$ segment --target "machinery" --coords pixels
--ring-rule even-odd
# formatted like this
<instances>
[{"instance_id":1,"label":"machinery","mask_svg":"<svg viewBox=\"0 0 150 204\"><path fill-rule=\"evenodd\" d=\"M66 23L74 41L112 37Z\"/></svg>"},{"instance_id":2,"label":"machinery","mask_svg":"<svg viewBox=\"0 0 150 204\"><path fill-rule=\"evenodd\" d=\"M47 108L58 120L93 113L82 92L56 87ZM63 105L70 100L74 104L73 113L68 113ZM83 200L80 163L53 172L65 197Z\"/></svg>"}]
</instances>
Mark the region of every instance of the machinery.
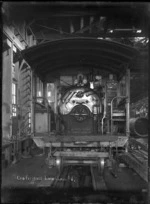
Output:
<instances>
[{"instance_id":1,"label":"machinery","mask_svg":"<svg viewBox=\"0 0 150 204\"><path fill-rule=\"evenodd\" d=\"M72 164L88 165L86 164L98 165L101 174L104 167L109 163L113 163L114 160L118 160L119 155L128 151L128 145L130 134L130 72L133 71L130 63L138 54L137 50L121 44L109 41L93 39L68 39L47 43L27 50L22 53L25 59L31 66L35 66L34 73L32 77L33 83L33 104L32 119L33 123L32 130L33 139L37 146L44 149L48 147L49 151L46 161L49 166L57 165L60 170L65 165ZM45 108L42 112L37 107L37 103L43 103L43 100ZM46 60L42 60L45 56L49 56Z\"/></svg>"},{"instance_id":2,"label":"machinery","mask_svg":"<svg viewBox=\"0 0 150 204\"><path fill-rule=\"evenodd\" d=\"M42 133L36 131L36 137L33 138L38 147L49 147L49 152L48 157L46 160L50 166L57 165L60 170L63 165L72 164L80 164L84 165L91 164L98 165L101 173L107 160L112 160L114 155L127 149L127 143L128 139L126 133L127 124L126 119L127 111L126 106L128 101L126 96L121 96L121 88L119 91L118 87L122 82L119 83L111 73L108 77L102 79L102 76L98 75L93 76L94 82L89 82L89 76L79 73L74 80L72 86L68 87L60 87L57 95L59 95L57 102L57 106L58 114L55 120L57 129L55 132L50 132L49 137L47 133L42 139L38 135ZM49 128L51 119L49 119L53 112L48 108L49 106L45 104L45 109L41 112L37 106L37 101L35 102L35 120L40 122L34 126L39 130L47 124L47 129L45 126L45 132ZM39 104L42 102L38 99L41 97L37 97ZM37 120L37 114L40 119ZM40 112L41 114L41 121L40 118ZM47 111L47 117L46 114L46 109Z\"/></svg>"}]
</instances>

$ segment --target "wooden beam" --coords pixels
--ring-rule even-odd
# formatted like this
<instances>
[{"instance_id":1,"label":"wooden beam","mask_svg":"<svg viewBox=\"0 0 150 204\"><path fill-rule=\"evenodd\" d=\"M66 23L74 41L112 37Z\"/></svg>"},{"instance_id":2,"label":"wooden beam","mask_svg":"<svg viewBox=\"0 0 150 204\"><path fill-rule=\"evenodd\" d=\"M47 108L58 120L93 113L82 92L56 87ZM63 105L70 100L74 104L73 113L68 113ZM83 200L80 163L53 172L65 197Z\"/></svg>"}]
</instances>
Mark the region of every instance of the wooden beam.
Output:
<instances>
[{"instance_id":1,"label":"wooden beam","mask_svg":"<svg viewBox=\"0 0 150 204\"><path fill-rule=\"evenodd\" d=\"M14 34L19 37L19 39L23 44L28 45L26 41L26 35L25 37L26 27L26 22L25 21L21 24L17 25L13 22L15 32L16 30L16 35L14 31Z\"/></svg>"},{"instance_id":2,"label":"wooden beam","mask_svg":"<svg viewBox=\"0 0 150 204\"><path fill-rule=\"evenodd\" d=\"M63 31L61 25L59 28L60 34L63 34Z\"/></svg>"},{"instance_id":3,"label":"wooden beam","mask_svg":"<svg viewBox=\"0 0 150 204\"><path fill-rule=\"evenodd\" d=\"M129 165L130 168L135 169L133 170L137 172L137 174L139 174L147 183L148 181L148 167L147 163L145 164L140 161L140 158L138 161L132 154L128 153L123 155L122 154L121 158L125 163Z\"/></svg>"},{"instance_id":4,"label":"wooden beam","mask_svg":"<svg viewBox=\"0 0 150 204\"><path fill-rule=\"evenodd\" d=\"M3 44L4 44L8 47L6 48L11 48L12 44L12 43L9 39L5 39L3 42ZM13 45L13 50L16 54L17 50L16 47Z\"/></svg>"},{"instance_id":5,"label":"wooden beam","mask_svg":"<svg viewBox=\"0 0 150 204\"><path fill-rule=\"evenodd\" d=\"M90 21L89 23L91 26L94 20L94 16L90 16ZM92 27L89 28L89 33L93 32L92 31Z\"/></svg>"},{"instance_id":6,"label":"wooden beam","mask_svg":"<svg viewBox=\"0 0 150 204\"><path fill-rule=\"evenodd\" d=\"M65 136L50 136L50 137L45 133L36 133L35 137L33 138L34 140L38 139L36 140L42 139L43 141L47 143L48 142L60 143L62 142L66 143L65 142L69 143L67 142L79 142L77 143L84 142L108 142L108 143L117 141L119 138L119 136L112 136L108 135L98 136L93 135L87 136L78 135L78 137L69 135ZM124 138L126 138L125 135ZM78 144L77 145L78 147Z\"/></svg>"},{"instance_id":7,"label":"wooden beam","mask_svg":"<svg viewBox=\"0 0 150 204\"><path fill-rule=\"evenodd\" d=\"M98 26L97 24L98 28L98 31L103 31L104 29L104 22L106 19L106 17L100 16Z\"/></svg>"},{"instance_id":8,"label":"wooden beam","mask_svg":"<svg viewBox=\"0 0 150 204\"><path fill-rule=\"evenodd\" d=\"M68 152L70 151L65 152L67 151L60 152L58 151L54 153L54 156L59 157L59 156L62 157L60 156L67 157L80 157L78 158L84 157L84 158L88 157L92 157L93 159L93 156L96 160L97 157L102 157L102 158L106 157L105 158L109 157L109 153L107 152L97 152L83 151L84 152L78 151L72 151Z\"/></svg>"},{"instance_id":9,"label":"wooden beam","mask_svg":"<svg viewBox=\"0 0 150 204\"><path fill-rule=\"evenodd\" d=\"M76 31L76 33L82 33L90 29L94 26L98 24L98 22L94 23L93 24L94 19L92 17L90 20L90 25L89 25L85 27L84 26L84 19L81 18L80 25L80 30Z\"/></svg>"},{"instance_id":10,"label":"wooden beam","mask_svg":"<svg viewBox=\"0 0 150 204\"><path fill-rule=\"evenodd\" d=\"M25 49L25 45L22 44L18 39L12 32L8 26L4 25L3 28L3 33L7 36L10 41L14 43L14 44L20 51Z\"/></svg>"},{"instance_id":11,"label":"wooden beam","mask_svg":"<svg viewBox=\"0 0 150 204\"><path fill-rule=\"evenodd\" d=\"M70 33L74 33L74 29L73 24L70 20Z\"/></svg>"},{"instance_id":12,"label":"wooden beam","mask_svg":"<svg viewBox=\"0 0 150 204\"><path fill-rule=\"evenodd\" d=\"M47 33L49 34L44 34L44 36L39 33L35 33L37 41L38 40L47 40L51 41L49 40L63 39L71 37L71 38L74 37L91 37L95 38L104 39L104 34L103 32L97 33L77 33L78 31L74 33L64 33L63 31L63 34L55 34ZM119 32L115 33L106 33L105 38L105 39L110 38L113 40L117 40L119 38L123 38L127 39L125 38L140 37L145 37L145 35L140 33L135 33L137 34L130 32ZM90 29L88 26L87 30ZM86 30L87 29L83 30L86 31Z\"/></svg>"},{"instance_id":13,"label":"wooden beam","mask_svg":"<svg viewBox=\"0 0 150 204\"><path fill-rule=\"evenodd\" d=\"M82 28L83 30L84 24L84 19L85 18L81 17L80 22L80 32L83 33ZM76 33L77 33L77 32L76 31Z\"/></svg>"}]
</instances>

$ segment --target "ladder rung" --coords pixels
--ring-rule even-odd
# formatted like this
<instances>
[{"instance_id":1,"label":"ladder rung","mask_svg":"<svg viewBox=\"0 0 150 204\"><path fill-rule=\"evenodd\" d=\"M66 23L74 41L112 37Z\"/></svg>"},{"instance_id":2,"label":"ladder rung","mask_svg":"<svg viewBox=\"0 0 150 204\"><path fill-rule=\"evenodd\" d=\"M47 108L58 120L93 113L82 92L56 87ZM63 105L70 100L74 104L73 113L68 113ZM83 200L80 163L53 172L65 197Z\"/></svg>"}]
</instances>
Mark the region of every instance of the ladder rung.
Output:
<instances>
[{"instance_id":1,"label":"ladder rung","mask_svg":"<svg viewBox=\"0 0 150 204\"><path fill-rule=\"evenodd\" d=\"M117 118L119 119L115 118L117 119L110 119L113 121L126 121L126 119L121 119Z\"/></svg>"},{"instance_id":2,"label":"ladder rung","mask_svg":"<svg viewBox=\"0 0 150 204\"><path fill-rule=\"evenodd\" d=\"M125 114L123 113L114 113L111 115L115 117L118 116L118 117L121 116L125 116Z\"/></svg>"}]
</instances>

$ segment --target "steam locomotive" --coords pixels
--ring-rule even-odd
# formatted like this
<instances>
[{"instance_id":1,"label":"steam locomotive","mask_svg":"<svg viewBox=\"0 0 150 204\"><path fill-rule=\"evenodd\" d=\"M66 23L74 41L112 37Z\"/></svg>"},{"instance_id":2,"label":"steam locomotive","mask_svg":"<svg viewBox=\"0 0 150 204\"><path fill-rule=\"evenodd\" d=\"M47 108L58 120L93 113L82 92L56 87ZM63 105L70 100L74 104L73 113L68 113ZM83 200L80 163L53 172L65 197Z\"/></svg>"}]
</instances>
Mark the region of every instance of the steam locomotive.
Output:
<instances>
[{"instance_id":1,"label":"steam locomotive","mask_svg":"<svg viewBox=\"0 0 150 204\"><path fill-rule=\"evenodd\" d=\"M104 79L100 76L94 76L95 78L94 82L90 82L87 76L79 73L74 81L73 85L67 88L62 86L59 89L58 96L57 108L58 112L56 120L57 126L56 125L57 132L53 133L51 132L49 136L47 135L40 139L37 134L33 139L39 147L42 139L48 148L50 148L50 153L48 156L47 161L49 165L54 165L61 166L69 163L74 164L90 164L96 163L100 164L100 168L102 171L102 166L104 166L105 161L112 155L111 150L117 147L124 151L127 143L127 137L125 132L126 120L126 113L125 107L126 101L123 102L123 106L120 106L121 108L117 110L117 117L115 123L111 124L111 112L114 105L112 102L115 98L119 101L114 102L118 104L120 103L119 97L117 97L117 88L118 84L114 76L111 75ZM39 108L35 108L35 113L37 112L35 119L38 129L38 117L42 115L39 115ZM48 123L54 123L54 116L52 122L52 117ZM48 113L52 116L52 109L46 113ZM112 89L116 93L112 97ZM39 120L42 127L42 120ZM116 127L121 127L119 128L116 131ZM45 114L46 118L49 115Z\"/></svg>"},{"instance_id":2,"label":"steam locomotive","mask_svg":"<svg viewBox=\"0 0 150 204\"><path fill-rule=\"evenodd\" d=\"M33 82L33 94L32 98L33 105L32 120L33 124L32 127L33 139L37 146L43 148L47 147L49 150L47 161L49 165L56 165L60 167L66 164L98 164L102 170L106 162L111 159L120 152L128 152L128 143L130 135L130 74L131 68L129 64L134 57L138 54L136 50L115 42L95 39L77 39L68 39L51 42L33 48L23 52L23 56L34 69ZM52 82L54 86L54 93L49 95L46 87ZM66 78L65 85L62 82L62 77ZM135 132L135 121L131 132ZM50 56L46 60L42 60L46 56ZM88 64L89 72L85 69ZM37 63L40 57L41 63ZM41 90L39 87L43 82ZM141 125L144 121L140 119ZM52 100L51 95L53 95L54 100ZM80 68L83 63L83 69ZM146 134L144 131L140 134ZM77 67L74 69L75 64ZM86 60L86 62L81 62Z\"/></svg>"}]
</instances>

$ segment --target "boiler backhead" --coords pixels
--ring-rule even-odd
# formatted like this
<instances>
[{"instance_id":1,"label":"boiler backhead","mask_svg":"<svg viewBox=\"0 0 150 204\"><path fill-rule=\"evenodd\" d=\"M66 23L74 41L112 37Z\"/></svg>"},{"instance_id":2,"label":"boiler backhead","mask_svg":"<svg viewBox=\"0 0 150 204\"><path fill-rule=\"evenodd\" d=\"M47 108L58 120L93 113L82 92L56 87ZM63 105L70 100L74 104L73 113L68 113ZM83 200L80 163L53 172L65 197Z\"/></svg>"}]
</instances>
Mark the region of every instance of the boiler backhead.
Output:
<instances>
[{"instance_id":1,"label":"boiler backhead","mask_svg":"<svg viewBox=\"0 0 150 204\"><path fill-rule=\"evenodd\" d=\"M96 114L98 109L100 113L101 111L101 100L97 94L92 90L88 88L81 87L77 87L70 90L62 97L60 105L60 112L62 115L66 115L71 113L71 112L76 106L83 105L87 107L91 113Z\"/></svg>"}]
</instances>

